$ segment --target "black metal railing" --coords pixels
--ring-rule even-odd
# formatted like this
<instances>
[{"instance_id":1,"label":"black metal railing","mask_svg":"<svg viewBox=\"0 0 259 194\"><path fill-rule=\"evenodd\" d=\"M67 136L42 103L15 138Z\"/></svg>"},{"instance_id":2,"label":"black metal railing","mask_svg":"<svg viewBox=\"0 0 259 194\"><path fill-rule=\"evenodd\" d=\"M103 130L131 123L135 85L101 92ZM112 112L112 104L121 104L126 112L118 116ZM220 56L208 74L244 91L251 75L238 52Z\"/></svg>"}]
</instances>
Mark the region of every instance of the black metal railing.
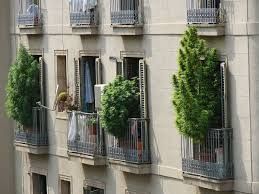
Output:
<instances>
[{"instance_id":1,"label":"black metal railing","mask_svg":"<svg viewBox=\"0 0 259 194\"><path fill-rule=\"evenodd\" d=\"M82 154L89 155L101 155L101 156L105 154L104 147L104 138L103 131L99 124L99 119L97 114L95 113L90 113L76 112L74 111L69 113L68 139L68 150L69 152Z\"/></svg>"},{"instance_id":2,"label":"black metal railing","mask_svg":"<svg viewBox=\"0 0 259 194\"><path fill-rule=\"evenodd\" d=\"M126 129L126 134L124 138L117 138L111 135L108 135L108 144L107 142L108 157L112 159L124 161L132 163L142 164L145 163L150 163L150 153L149 142L148 123L148 119L134 118L130 119L129 120L129 126L127 130Z\"/></svg>"},{"instance_id":3,"label":"black metal railing","mask_svg":"<svg viewBox=\"0 0 259 194\"><path fill-rule=\"evenodd\" d=\"M33 109L33 125L32 129L26 129L21 125L18 124L16 129L15 132L15 140L17 143L21 143L36 146L47 146L48 144L48 136L46 122L46 110L40 107L36 107L34 108Z\"/></svg>"},{"instance_id":4,"label":"black metal railing","mask_svg":"<svg viewBox=\"0 0 259 194\"><path fill-rule=\"evenodd\" d=\"M70 22L72 26L76 26L93 25L98 25L98 11L97 0L86 1L80 0L71 0L70 3Z\"/></svg>"},{"instance_id":5,"label":"black metal railing","mask_svg":"<svg viewBox=\"0 0 259 194\"><path fill-rule=\"evenodd\" d=\"M233 176L233 171L232 148L232 129L228 128L224 128L222 129L209 129L206 139L203 143L195 143L191 138L187 138L183 137L182 140L182 169L184 173L206 177L216 179L231 179Z\"/></svg>"},{"instance_id":6,"label":"black metal railing","mask_svg":"<svg viewBox=\"0 0 259 194\"><path fill-rule=\"evenodd\" d=\"M139 25L143 24L143 5L142 0L111 0L111 23L117 25L115 24L124 25Z\"/></svg>"},{"instance_id":7,"label":"black metal railing","mask_svg":"<svg viewBox=\"0 0 259 194\"><path fill-rule=\"evenodd\" d=\"M224 23L225 21L225 12L223 8L222 4L220 0L187 0L187 22L191 24L215 24Z\"/></svg>"}]
</instances>

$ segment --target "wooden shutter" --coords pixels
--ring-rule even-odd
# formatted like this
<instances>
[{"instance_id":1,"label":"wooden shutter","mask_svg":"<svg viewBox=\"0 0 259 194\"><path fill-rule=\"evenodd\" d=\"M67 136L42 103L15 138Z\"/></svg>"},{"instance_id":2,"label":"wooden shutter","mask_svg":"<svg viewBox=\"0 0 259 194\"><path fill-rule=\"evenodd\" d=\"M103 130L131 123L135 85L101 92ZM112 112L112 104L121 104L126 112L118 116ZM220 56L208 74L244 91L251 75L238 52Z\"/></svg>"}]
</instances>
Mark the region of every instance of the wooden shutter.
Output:
<instances>
[{"instance_id":1,"label":"wooden shutter","mask_svg":"<svg viewBox=\"0 0 259 194\"><path fill-rule=\"evenodd\" d=\"M74 98L74 102L79 108L81 105L81 94L80 79L80 67L79 60L74 59L74 75L75 81L74 79L75 87L75 93Z\"/></svg>"},{"instance_id":2,"label":"wooden shutter","mask_svg":"<svg viewBox=\"0 0 259 194\"><path fill-rule=\"evenodd\" d=\"M227 72L226 63L224 62L223 61L220 65L221 82L221 98L222 114L222 126L224 127L228 127L228 116L227 99Z\"/></svg>"},{"instance_id":3,"label":"wooden shutter","mask_svg":"<svg viewBox=\"0 0 259 194\"><path fill-rule=\"evenodd\" d=\"M96 58L95 64L96 76L96 84L102 84L102 66L101 59L100 58Z\"/></svg>"},{"instance_id":4,"label":"wooden shutter","mask_svg":"<svg viewBox=\"0 0 259 194\"><path fill-rule=\"evenodd\" d=\"M125 64L124 60L118 60L116 66L117 64L116 69L116 74L117 76L120 75L124 77L126 76L125 71L126 71Z\"/></svg>"},{"instance_id":5,"label":"wooden shutter","mask_svg":"<svg viewBox=\"0 0 259 194\"><path fill-rule=\"evenodd\" d=\"M39 65L40 65L39 67L40 71L39 75L40 87L40 100L42 105L46 105L45 102L45 72L44 61L42 57L40 57L39 60Z\"/></svg>"},{"instance_id":6,"label":"wooden shutter","mask_svg":"<svg viewBox=\"0 0 259 194\"><path fill-rule=\"evenodd\" d=\"M145 62L142 58L140 61L139 59L139 80L140 96L140 110L141 116L142 118L146 118L148 117L147 102L147 85L146 78L147 80L146 66Z\"/></svg>"}]
</instances>

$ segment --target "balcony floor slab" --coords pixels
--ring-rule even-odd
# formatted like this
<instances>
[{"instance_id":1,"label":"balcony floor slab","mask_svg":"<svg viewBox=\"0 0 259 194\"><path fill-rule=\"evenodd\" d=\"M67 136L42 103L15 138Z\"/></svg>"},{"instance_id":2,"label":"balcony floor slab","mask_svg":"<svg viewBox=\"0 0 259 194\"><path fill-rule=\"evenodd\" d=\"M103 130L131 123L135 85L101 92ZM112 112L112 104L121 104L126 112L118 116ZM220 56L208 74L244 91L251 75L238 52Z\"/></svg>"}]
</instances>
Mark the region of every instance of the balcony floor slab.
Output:
<instances>
[{"instance_id":1,"label":"balcony floor slab","mask_svg":"<svg viewBox=\"0 0 259 194\"><path fill-rule=\"evenodd\" d=\"M198 31L198 35L203 36L224 36L225 34L225 25L223 24L188 24L188 26L192 26L196 27Z\"/></svg>"},{"instance_id":2,"label":"balcony floor slab","mask_svg":"<svg viewBox=\"0 0 259 194\"><path fill-rule=\"evenodd\" d=\"M108 160L110 166L115 169L118 170L125 172L131 173L134 174L150 174L151 172L151 164L138 164L130 163L123 161L122 161L111 159Z\"/></svg>"},{"instance_id":3,"label":"balcony floor slab","mask_svg":"<svg viewBox=\"0 0 259 194\"><path fill-rule=\"evenodd\" d=\"M126 36L133 35L142 35L143 33L143 25L122 25L114 24L110 26L113 28L113 34L118 35L123 35L121 36L126 35Z\"/></svg>"},{"instance_id":4,"label":"balcony floor slab","mask_svg":"<svg viewBox=\"0 0 259 194\"><path fill-rule=\"evenodd\" d=\"M48 146L39 146L31 145L19 142L15 142L15 148L17 151L26 152L28 153L40 155L41 154L48 154Z\"/></svg>"},{"instance_id":5,"label":"balcony floor slab","mask_svg":"<svg viewBox=\"0 0 259 194\"><path fill-rule=\"evenodd\" d=\"M98 26L88 25L73 25L71 26L72 28L72 32L73 34L82 35L94 35L98 34Z\"/></svg>"},{"instance_id":6,"label":"balcony floor slab","mask_svg":"<svg viewBox=\"0 0 259 194\"><path fill-rule=\"evenodd\" d=\"M73 160L78 160L83 164L93 166L101 166L106 165L106 158L103 156L89 155L76 153L70 152L68 152L69 157Z\"/></svg>"},{"instance_id":7,"label":"balcony floor slab","mask_svg":"<svg viewBox=\"0 0 259 194\"><path fill-rule=\"evenodd\" d=\"M20 25L18 27L21 35L22 34L33 35L42 34L43 32L42 26L32 26Z\"/></svg>"},{"instance_id":8,"label":"balcony floor slab","mask_svg":"<svg viewBox=\"0 0 259 194\"><path fill-rule=\"evenodd\" d=\"M198 176L186 173L183 173L183 178L184 178L183 182L186 184L197 186L199 187L208 189L216 191L232 191L233 189L233 180L220 180L212 179L200 176Z\"/></svg>"}]
</instances>

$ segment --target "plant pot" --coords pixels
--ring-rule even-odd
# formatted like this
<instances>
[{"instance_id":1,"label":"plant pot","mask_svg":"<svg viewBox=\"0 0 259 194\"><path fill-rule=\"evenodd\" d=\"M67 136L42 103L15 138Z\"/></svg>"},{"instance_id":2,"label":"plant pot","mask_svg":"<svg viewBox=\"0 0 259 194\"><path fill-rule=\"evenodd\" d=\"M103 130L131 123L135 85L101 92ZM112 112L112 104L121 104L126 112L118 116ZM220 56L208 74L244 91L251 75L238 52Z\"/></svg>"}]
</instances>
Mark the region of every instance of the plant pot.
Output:
<instances>
[{"instance_id":1,"label":"plant pot","mask_svg":"<svg viewBox=\"0 0 259 194\"><path fill-rule=\"evenodd\" d=\"M138 157L139 161L142 157L143 153L143 148L142 150L143 146L143 142L140 140L139 139L137 145Z\"/></svg>"}]
</instances>

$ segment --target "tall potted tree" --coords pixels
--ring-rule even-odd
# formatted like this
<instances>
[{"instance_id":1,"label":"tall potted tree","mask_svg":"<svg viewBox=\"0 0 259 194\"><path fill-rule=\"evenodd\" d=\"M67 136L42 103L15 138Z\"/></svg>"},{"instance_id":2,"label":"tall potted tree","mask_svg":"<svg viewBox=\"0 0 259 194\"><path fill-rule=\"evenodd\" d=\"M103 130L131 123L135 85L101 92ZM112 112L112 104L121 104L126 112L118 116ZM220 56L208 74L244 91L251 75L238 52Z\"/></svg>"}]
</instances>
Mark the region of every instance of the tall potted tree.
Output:
<instances>
[{"instance_id":1,"label":"tall potted tree","mask_svg":"<svg viewBox=\"0 0 259 194\"><path fill-rule=\"evenodd\" d=\"M185 136L190 137L195 141L202 141L206 136L208 128L220 126L220 116L221 112L220 99L221 101L220 92L220 75L218 57L216 49L207 47L205 41L198 36L196 28L190 27L185 33L180 43L180 47L178 55L178 69L177 73L173 75L173 83L174 91L172 95L172 100L176 113L176 125L180 133Z\"/></svg>"},{"instance_id":2,"label":"tall potted tree","mask_svg":"<svg viewBox=\"0 0 259 194\"><path fill-rule=\"evenodd\" d=\"M20 46L17 57L15 63L11 65L10 70L8 76L8 83L6 89L7 96L6 101L6 108L8 116L24 127L26 129L31 129L33 120L32 111L33 108L40 99L39 74L40 69L39 68L39 62L32 57L23 46Z\"/></svg>"}]
</instances>

